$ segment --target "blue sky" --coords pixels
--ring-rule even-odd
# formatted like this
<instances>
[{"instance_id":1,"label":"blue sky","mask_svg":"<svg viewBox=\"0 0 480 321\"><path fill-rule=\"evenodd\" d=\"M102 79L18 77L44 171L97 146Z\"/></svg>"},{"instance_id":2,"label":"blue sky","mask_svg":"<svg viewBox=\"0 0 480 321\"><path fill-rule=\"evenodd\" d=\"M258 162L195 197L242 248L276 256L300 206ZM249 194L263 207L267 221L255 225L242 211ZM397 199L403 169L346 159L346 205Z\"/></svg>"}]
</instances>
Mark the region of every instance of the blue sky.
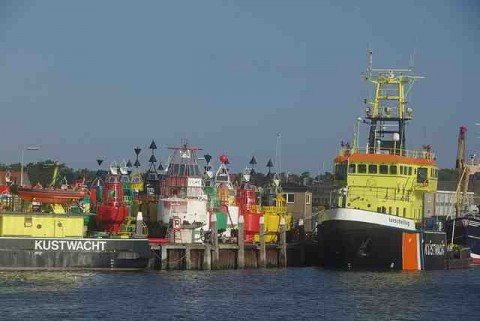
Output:
<instances>
[{"instance_id":1,"label":"blue sky","mask_svg":"<svg viewBox=\"0 0 480 321\"><path fill-rule=\"evenodd\" d=\"M73 167L96 167L95 159L99 157L107 161L134 158L133 147L144 147L140 160L145 166L149 155L145 150L153 138L158 146L157 158L165 162L170 152L165 147L179 145L183 138L216 157L222 153L229 154L232 170L242 170L254 154L262 171L269 157L275 158L276 134L281 133L282 171L319 173L323 166L328 170L341 140L351 140L355 118L362 115L364 98L368 97L370 86L359 77L366 67L366 50L369 45L374 51L374 67L408 67L411 53L415 51L415 71L426 78L416 83L409 101L414 110L414 120L407 128L410 149L430 143L436 152L440 167L454 167L457 133L460 124L469 128L467 145L470 151L480 151L480 126L473 125L480 120L478 98L480 66L480 3L474 1L201 1L3 1L0 5L0 95L1 112L0 162L19 162L21 148L37 144L42 150L24 153L26 161L57 159ZM366 128L362 128L361 139L366 137Z\"/></svg>"}]
</instances>

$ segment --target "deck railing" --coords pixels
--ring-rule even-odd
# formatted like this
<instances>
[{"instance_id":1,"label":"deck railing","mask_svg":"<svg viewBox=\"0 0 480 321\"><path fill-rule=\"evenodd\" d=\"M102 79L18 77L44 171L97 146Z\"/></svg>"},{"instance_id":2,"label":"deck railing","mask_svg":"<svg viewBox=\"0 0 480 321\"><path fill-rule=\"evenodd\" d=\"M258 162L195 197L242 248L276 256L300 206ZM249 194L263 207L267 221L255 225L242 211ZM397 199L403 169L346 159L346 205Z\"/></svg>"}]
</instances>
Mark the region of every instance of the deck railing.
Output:
<instances>
[{"instance_id":1,"label":"deck railing","mask_svg":"<svg viewBox=\"0 0 480 321\"><path fill-rule=\"evenodd\" d=\"M434 153L427 149L421 150L410 150L395 148L386 148L354 147L356 148L350 147L343 147L338 151L338 156L349 156L353 154L374 154L393 155L402 156L410 158L420 159L435 160L436 158Z\"/></svg>"}]
</instances>

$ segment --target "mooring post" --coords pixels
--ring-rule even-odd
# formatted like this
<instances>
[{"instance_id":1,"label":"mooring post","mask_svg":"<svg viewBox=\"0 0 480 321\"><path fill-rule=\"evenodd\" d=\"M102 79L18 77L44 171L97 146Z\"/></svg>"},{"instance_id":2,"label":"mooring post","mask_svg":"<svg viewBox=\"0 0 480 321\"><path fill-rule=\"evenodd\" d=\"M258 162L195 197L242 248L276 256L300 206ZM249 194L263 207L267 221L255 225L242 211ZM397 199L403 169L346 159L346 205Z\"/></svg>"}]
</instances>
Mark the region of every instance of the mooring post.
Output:
<instances>
[{"instance_id":1,"label":"mooring post","mask_svg":"<svg viewBox=\"0 0 480 321\"><path fill-rule=\"evenodd\" d=\"M297 262L297 264L302 264L300 265L304 266L306 265L305 252L305 242L304 244L305 236L305 232L304 221L303 219L299 219L298 224L298 230L299 234L298 235L297 246L299 246L298 251L300 251L300 262Z\"/></svg>"},{"instance_id":2,"label":"mooring post","mask_svg":"<svg viewBox=\"0 0 480 321\"><path fill-rule=\"evenodd\" d=\"M168 250L166 245L161 245L161 270L167 270L168 268Z\"/></svg>"},{"instance_id":3,"label":"mooring post","mask_svg":"<svg viewBox=\"0 0 480 321\"><path fill-rule=\"evenodd\" d=\"M282 268L287 266L287 259L286 240L286 224L285 219L283 216L280 221L280 251L279 264Z\"/></svg>"},{"instance_id":4,"label":"mooring post","mask_svg":"<svg viewBox=\"0 0 480 321\"><path fill-rule=\"evenodd\" d=\"M211 270L211 247L209 244L205 244L203 259L203 269L206 270Z\"/></svg>"},{"instance_id":5,"label":"mooring post","mask_svg":"<svg viewBox=\"0 0 480 321\"><path fill-rule=\"evenodd\" d=\"M304 221L303 219L299 219L298 224L298 241L303 241L305 238L305 230Z\"/></svg>"},{"instance_id":6,"label":"mooring post","mask_svg":"<svg viewBox=\"0 0 480 321\"><path fill-rule=\"evenodd\" d=\"M185 248L185 268L186 270L190 270L192 269L191 254L191 247L188 245L186 245Z\"/></svg>"},{"instance_id":7,"label":"mooring post","mask_svg":"<svg viewBox=\"0 0 480 321\"><path fill-rule=\"evenodd\" d=\"M260 265L259 263L260 268L266 268L266 255L265 236L265 227L264 218L262 215L260 218Z\"/></svg>"},{"instance_id":8,"label":"mooring post","mask_svg":"<svg viewBox=\"0 0 480 321\"><path fill-rule=\"evenodd\" d=\"M139 211L137 214L136 221L136 231L134 237L139 238L144 238L145 236L143 232L143 217L142 212Z\"/></svg>"},{"instance_id":9,"label":"mooring post","mask_svg":"<svg viewBox=\"0 0 480 321\"><path fill-rule=\"evenodd\" d=\"M219 254L218 237L218 233L216 225L216 216L213 212L211 219L211 233L213 249L212 265L212 269L216 269L218 268Z\"/></svg>"},{"instance_id":10,"label":"mooring post","mask_svg":"<svg viewBox=\"0 0 480 321\"><path fill-rule=\"evenodd\" d=\"M240 215L238 219L238 234L237 238L238 246L238 254L237 263L238 269L244 269L245 267L245 253L244 240L245 242L244 235L244 219L243 215Z\"/></svg>"}]
</instances>

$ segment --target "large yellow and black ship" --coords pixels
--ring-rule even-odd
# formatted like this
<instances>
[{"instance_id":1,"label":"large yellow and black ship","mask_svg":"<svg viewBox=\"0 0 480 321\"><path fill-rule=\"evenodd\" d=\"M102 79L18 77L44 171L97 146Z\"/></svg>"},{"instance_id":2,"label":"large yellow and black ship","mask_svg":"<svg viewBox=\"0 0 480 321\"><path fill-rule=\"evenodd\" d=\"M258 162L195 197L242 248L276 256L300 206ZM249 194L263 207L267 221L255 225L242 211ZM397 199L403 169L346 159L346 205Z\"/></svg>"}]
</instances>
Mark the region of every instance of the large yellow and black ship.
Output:
<instances>
[{"instance_id":1,"label":"large yellow and black ship","mask_svg":"<svg viewBox=\"0 0 480 321\"><path fill-rule=\"evenodd\" d=\"M365 117L357 119L353 143L344 143L339 153L334 160L334 190L331 197L331 207L321 216L318 231L324 265L349 268L379 268L413 270L443 268L446 254L445 234L440 232L427 232L420 229L423 217L425 195L436 191L438 172L435 157L429 145L417 150L406 149L406 124L412 120L413 111L407 100L408 93L415 81L421 77L411 75L411 69L372 69L371 64L363 77L375 86L375 93L372 100L365 100ZM369 125L367 145L359 145L359 127L362 122ZM430 247L423 246L426 240Z\"/></svg>"}]
</instances>

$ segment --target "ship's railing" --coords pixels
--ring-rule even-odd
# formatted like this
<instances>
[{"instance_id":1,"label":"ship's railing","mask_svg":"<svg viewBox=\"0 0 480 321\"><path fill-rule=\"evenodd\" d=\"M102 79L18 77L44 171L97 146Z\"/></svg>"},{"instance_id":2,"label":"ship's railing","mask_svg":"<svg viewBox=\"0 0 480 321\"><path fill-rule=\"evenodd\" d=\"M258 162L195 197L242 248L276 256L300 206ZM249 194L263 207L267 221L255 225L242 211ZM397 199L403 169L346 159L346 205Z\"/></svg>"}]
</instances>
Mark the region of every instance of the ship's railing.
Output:
<instances>
[{"instance_id":1,"label":"ship's railing","mask_svg":"<svg viewBox=\"0 0 480 321\"><path fill-rule=\"evenodd\" d=\"M393 148L356 147L357 148L349 147L343 147L338 151L338 156L349 156L353 154L368 154L393 155L402 156L410 158L419 159L435 160L436 158L435 154L428 149L418 150L409 150L405 149Z\"/></svg>"},{"instance_id":2,"label":"ship's railing","mask_svg":"<svg viewBox=\"0 0 480 321\"><path fill-rule=\"evenodd\" d=\"M46 207L41 205L35 202L29 202L22 199L16 195L2 195L0 198L0 214L5 212L10 213L46 213L51 214L52 208L49 209L48 212L44 212ZM76 214L83 213L83 208L75 204L70 204L63 207L64 212L56 214ZM51 204L52 207L55 204Z\"/></svg>"}]
</instances>

